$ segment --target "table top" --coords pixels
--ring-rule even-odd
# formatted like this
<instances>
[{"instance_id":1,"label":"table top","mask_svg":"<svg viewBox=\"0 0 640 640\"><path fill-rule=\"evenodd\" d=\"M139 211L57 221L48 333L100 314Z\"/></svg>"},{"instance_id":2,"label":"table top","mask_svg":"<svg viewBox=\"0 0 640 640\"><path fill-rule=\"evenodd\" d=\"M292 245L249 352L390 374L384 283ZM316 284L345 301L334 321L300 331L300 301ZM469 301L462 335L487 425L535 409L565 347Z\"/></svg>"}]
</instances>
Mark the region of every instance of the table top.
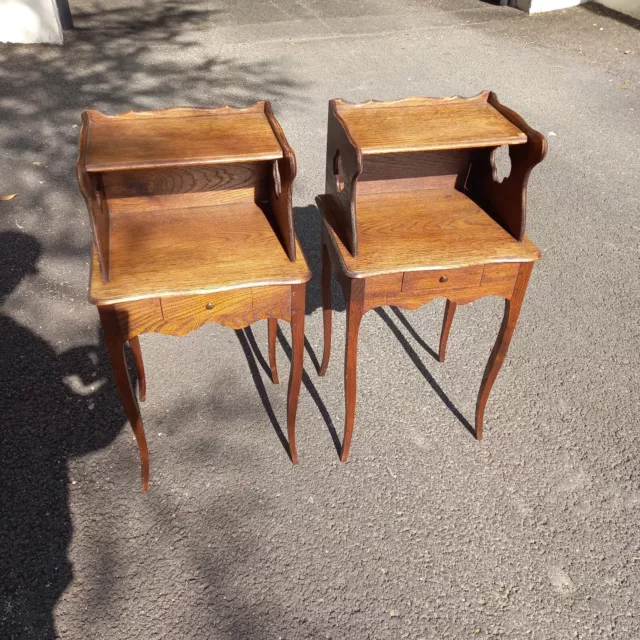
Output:
<instances>
[{"instance_id":1,"label":"table top","mask_svg":"<svg viewBox=\"0 0 640 640\"><path fill-rule=\"evenodd\" d=\"M538 260L541 253L527 236L522 243L516 240L465 194L453 188L441 189L428 189L416 192L386 193L359 196L357 215L359 256L353 257L334 231L330 228L330 236L339 252L346 274L350 277L358 278L403 271L446 269L498 262L526 262ZM331 206L325 196L319 196L318 203L325 219L331 224Z\"/></svg>"},{"instance_id":2,"label":"table top","mask_svg":"<svg viewBox=\"0 0 640 640\"><path fill-rule=\"evenodd\" d=\"M353 140L364 155L404 152L427 151L523 144L527 142L527 135L485 100L473 98L448 100L410 99L393 102L369 103L352 105L340 100L336 101L337 112L344 122Z\"/></svg>"},{"instance_id":3,"label":"table top","mask_svg":"<svg viewBox=\"0 0 640 640\"><path fill-rule=\"evenodd\" d=\"M295 284L308 281L312 277L298 242L296 247L298 258L294 263L290 261L265 214L255 203L246 203L111 215L110 244L110 280L106 283L102 281L94 246L89 292L89 301L102 305L153 297L210 293L249 286Z\"/></svg>"},{"instance_id":4,"label":"table top","mask_svg":"<svg viewBox=\"0 0 640 640\"><path fill-rule=\"evenodd\" d=\"M155 116L140 114L116 116L105 116L93 111L88 127L85 163L87 172L102 172L134 169L199 165L271 160L283 158L283 152L265 113L252 107L248 110L219 112L203 110L189 109L186 115L178 108L163 114L157 111Z\"/></svg>"}]
</instances>

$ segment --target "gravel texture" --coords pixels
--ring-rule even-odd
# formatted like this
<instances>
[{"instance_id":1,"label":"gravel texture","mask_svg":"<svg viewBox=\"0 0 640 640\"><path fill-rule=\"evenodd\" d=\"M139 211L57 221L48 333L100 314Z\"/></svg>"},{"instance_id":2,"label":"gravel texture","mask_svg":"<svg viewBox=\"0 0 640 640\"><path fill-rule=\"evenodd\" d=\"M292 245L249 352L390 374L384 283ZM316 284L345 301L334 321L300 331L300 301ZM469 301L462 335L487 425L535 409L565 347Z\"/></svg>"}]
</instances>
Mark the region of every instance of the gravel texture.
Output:
<instances>
[{"instance_id":1,"label":"gravel texture","mask_svg":"<svg viewBox=\"0 0 640 640\"><path fill-rule=\"evenodd\" d=\"M160 2L72 0L76 31L68 33L65 47L0 45L0 195L19 193L0 209L0 639L316 639L640 638L640 335L638 322L640 271L640 42L638 24L591 5L536 17L475 0L311 0ZM141 338L150 389L143 413L151 452L152 486L147 495L140 493L137 450L115 392L94 309L86 301L90 237L87 214L73 175L80 111L91 106L110 113L183 104L245 104L269 97L299 159L295 190L296 226L315 277L308 290L306 371L298 415L299 466L292 467L277 435L285 424L286 384L272 386L266 370L266 322L239 333L210 324L182 339L152 335ZM446 365L433 359L445 303L439 300L413 312L382 310L365 315L360 334L358 404L351 459L345 466L338 461L334 439L342 436L344 303L336 288L333 360L324 380L315 369L322 342L319 282L319 218L312 199L323 187L327 100L338 96L353 100L421 95L470 95L490 88L549 138L549 157L533 174L529 192L528 231L541 250L510 353L487 406L484 442L477 443L468 432L482 371L501 321L501 302L493 297L460 308L453 326ZM278 354L282 381L288 376L289 327L282 322Z\"/></svg>"}]
</instances>

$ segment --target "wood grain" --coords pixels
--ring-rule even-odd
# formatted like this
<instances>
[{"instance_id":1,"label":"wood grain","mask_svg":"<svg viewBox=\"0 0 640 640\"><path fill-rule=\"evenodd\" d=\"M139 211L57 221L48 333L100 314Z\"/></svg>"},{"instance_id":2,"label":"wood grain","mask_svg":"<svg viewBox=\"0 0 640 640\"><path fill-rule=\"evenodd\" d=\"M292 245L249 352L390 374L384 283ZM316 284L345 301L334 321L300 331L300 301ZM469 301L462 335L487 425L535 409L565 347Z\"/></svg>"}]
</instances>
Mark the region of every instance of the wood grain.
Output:
<instances>
[{"instance_id":1,"label":"wood grain","mask_svg":"<svg viewBox=\"0 0 640 640\"><path fill-rule=\"evenodd\" d=\"M512 297L505 302L505 309L502 323L483 376L476 404L475 421L475 435L478 440L482 439L483 435L484 415L487 402L490 392L506 356L519 316L533 266L531 263L522 263L520 266Z\"/></svg>"},{"instance_id":2,"label":"wood grain","mask_svg":"<svg viewBox=\"0 0 640 640\"><path fill-rule=\"evenodd\" d=\"M149 481L149 454L139 406L132 387L124 354L124 340L119 330L119 321L114 308L110 306L99 307L99 312L106 345L111 361L116 385L125 413L134 433L139 450L142 480L142 492L148 491Z\"/></svg>"},{"instance_id":3,"label":"wood grain","mask_svg":"<svg viewBox=\"0 0 640 640\"><path fill-rule=\"evenodd\" d=\"M248 286L301 283L309 280L311 275L304 258L291 262L279 242L263 211L253 203L240 203L226 206L180 209L112 215L111 281L107 284L101 281L95 254L89 296L94 304L106 304L144 298L205 293Z\"/></svg>"},{"instance_id":4,"label":"wood grain","mask_svg":"<svg viewBox=\"0 0 640 640\"><path fill-rule=\"evenodd\" d=\"M287 424L289 451L292 464L298 464L298 457L296 445L296 419L299 396L304 366L304 332L306 284L291 285L291 332L292 336L291 355L291 365L287 397Z\"/></svg>"},{"instance_id":5,"label":"wood grain","mask_svg":"<svg viewBox=\"0 0 640 640\"><path fill-rule=\"evenodd\" d=\"M362 155L358 147L353 140L347 127L337 111L336 101L332 100L329 104L326 158L325 191L327 198L332 201L331 214L333 218L333 228L340 237L342 242L354 256L358 254L358 244L356 220L356 189L358 178L362 170Z\"/></svg>"},{"instance_id":6,"label":"wood grain","mask_svg":"<svg viewBox=\"0 0 640 640\"><path fill-rule=\"evenodd\" d=\"M458 304L448 299L446 303L440 340L439 344L438 359L440 363L444 362L446 357L446 349L450 331Z\"/></svg>"},{"instance_id":7,"label":"wood grain","mask_svg":"<svg viewBox=\"0 0 640 640\"><path fill-rule=\"evenodd\" d=\"M347 310L347 333L345 359L345 431L341 459L348 459L355 417L357 342L361 316L368 311L387 304L413 310L438 297L447 298L438 358L442 362L445 358L447 341L457 306L493 294L507 300L503 325L488 364L478 398L476 414L476 435L481 438L484 407L510 340L533 264L541 255L524 233L526 185L530 169L545 156L546 142L514 112L500 104L494 94L486 92L472 98L411 98L397 101L350 104L340 100L330 101L326 166L326 194L316 198L322 217L324 353L319 375L325 374L330 357L332 320L331 271L342 287ZM511 175L501 183L497 183L492 158L497 146L508 145L513 165ZM337 178L336 158L343 167Z\"/></svg>"},{"instance_id":8,"label":"wood grain","mask_svg":"<svg viewBox=\"0 0 640 640\"><path fill-rule=\"evenodd\" d=\"M345 297L347 309L344 372L345 402L345 424L342 448L340 458L342 462L347 462L349 456L355 417L357 393L357 353L359 330L364 310L364 299L365 281L353 279L349 281L349 291Z\"/></svg>"},{"instance_id":9,"label":"wood grain","mask_svg":"<svg viewBox=\"0 0 640 640\"><path fill-rule=\"evenodd\" d=\"M134 337L146 332L154 332L156 328L162 325L164 319L163 317L161 304L159 299L144 299L132 301L124 304L116 304L113 308L115 312L120 329L121 334L125 340L129 340Z\"/></svg>"},{"instance_id":10,"label":"wood grain","mask_svg":"<svg viewBox=\"0 0 640 640\"><path fill-rule=\"evenodd\" d=\"M264 112L264 103L259 103L249 110L179 110L173 113L166 112L162 115L128 113L123 116L106 116L95 111L87 111L86 122L89 129L86 141L85 169L89 172L101 172L147 168L229 163L263 160L274 160L282 157L283 153Z\"/></svg>"},{"instance_id":11,"label":"wood grain","mask_svg":"<svg viewBox=\"0 0 640 640\"><path fill-rule=\"evenodd\" d=\"M528 125L521 116L500 103L496 95L492 92L489 97L489 103L507 119L526 133L527 141L525 145L509 148L511 163L511 174L500 183L496 181L497 176L493 159L495 148L474 151L467 182L467 193L473 199L517 240L523 241L526 227L526 198L528 181L532 170L547 154L547 141L543 135Z\"/></svg>"},{"instance_id":12,"label":"wood grain","mask_svg":"<svg viewBox=\"0 0 640 640\"><path fill-rule=\"evenodd\" d=\"M422 291L427 292L453 291L461 289L479 288L481 283L484 265L475 265L470 267L464 267L448 269L411 271L404 274L402 286L402 291L409 293Z\"/></svg>"},{"instance_id":13,"label":"wood grain","mask_svg":"<svg viewBox=\"0 0 640 640\"><path fill-rule=\"evenodd\" d=\"M282 150L282 158L274 161L270 175L268 195L272 217L274 222L274 228L290 260L296 261L296 245L292 204L293 182L297 172L296 156L274 114L270 103L266 101L264 111L266 117L276 139Z\"/></svg>"},{"instance_id":14,"label":"wood grain","mask_svg":"<svg viewBox=\"0 0 640 640\"><path fill-rule=\"evenodd\" d=\"M367 157L363 164L363 170L358 180L357 196L389 192L403 192L417 190L451 188L464 185L467 175L472 154L468 149L409 153L394 153Z\"/></svg>"},{"instance_id":15,"label":"wood grain","mask_svg":"<svg viewBox=\"0 0 640 640\"><path fill-rule=\"evenodd\" d=\"M260 319L275 318L289 321L291 316L290 305L290 285L236 289L202 295L192 295L130 301L114 305L122 335L129 339L143 333L160 333L178 336L183 336L210 321L235 329L241 329Z\"/></svg>"},{"instance_id":16,"label":"wood grain","mask_svg":"<svg viewBox=\"0 0 640 640\"><path fill-rule=\"evenodd\" d=\"M358 201L358 228L360 255L354 258L329 225L328 235L338 252L343 269L348 276L357 278L403 271L433 269L448 269L495 262L536 261L540 255L534 244L527 238L521 243L517 241L469 198L455 189L432 189L426 192L386 193L360 197ZM317 202L322 212L327 206L327 202L321 195Z\"/></svg>"},{"instance_id":17,"label":"wood grain","mask_svg":"<svg viewBox=\"0 0 640 640\"><path fill-rule=\"evenodd\" d=\"M97 254L102 278L106 283L109 279L110 218L103 204L104 194L99 176L92 176L85 170L89 121L88 115L85 111L82 115L82 125L79 140L79 149L76 167L76 175L80 191L85 201L89 214L94 247Z\"/></svg>"},{"instance_id":18,"label":"wood grain","mask_svg":"<svg viewBox=\"0 0 640 640\"><path fill-rule=\"evenodd\" d=\"M337 108L353 139L363 155L484 147L525 144L528 137L489 103L475 101L434 103L406 105L402 108L389 107L383 103L363 109L356 105L337 104Z\"/></svg>"},{"instance_id":19,"label":"wood grain","mask_svg":"<svg viewBox=\"0 0 640 640\"><path fill-rule=\"evenodd\" d=\"M272 163L258 162L224 165L160 168L126 171L108 172L101 175L110 213L134 213L142 211L160 211L168 209L218 205L245 202L259 202L268 198L268 174Z\"/></svg>"}]
</instances>

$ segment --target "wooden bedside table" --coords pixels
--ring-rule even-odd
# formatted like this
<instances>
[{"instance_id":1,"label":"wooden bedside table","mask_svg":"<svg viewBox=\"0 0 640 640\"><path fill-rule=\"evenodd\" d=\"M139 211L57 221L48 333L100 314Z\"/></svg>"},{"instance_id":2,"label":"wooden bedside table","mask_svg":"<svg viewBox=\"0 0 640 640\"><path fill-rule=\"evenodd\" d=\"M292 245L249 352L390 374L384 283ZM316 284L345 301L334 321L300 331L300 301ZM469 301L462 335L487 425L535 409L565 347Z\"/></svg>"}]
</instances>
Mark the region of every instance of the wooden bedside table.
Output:
<instances>
[{"instance_id":1,"label":"wooden bedside table","mask_svg":"<svg viewBox=\"0 0 640 640\"><path fill-rule=\"evenodd\" d=\"M331 273L333 268L344 293L347 309L347 327L345 365L345 428L341 460L348 460L355 415L357 342L361 318L367 311L386 304L414 310L438 296L447 298L439 352L439 362L444 361L447 340L457 306L491 294L506 298L503 322L483 377L476 406L475 438L482 439L484 413L489 393L506 355L520 310L531 271L541 254L525 233L526 186L531 169L546 156L546 139L511 110L500 104L494 93L486 92L472 98L412 98L398 101L351 104L336 99L329 103L326 194L316 198L322 217L324 352L320 375L326 374L331 348ZM499 183L494 154L501 145L508 148L512 167L509 176Z\"/></svg>"},{"instance_id":2,"label":"wooden bedside table","mask_svg":"<svg viewBox=\"0 0 640 640\"><path fill-rule=\"evenodd\" d=\"M210 321L239 330L260 319L268 319L269 357L273 381L278 382L275 358L277 318L292 323L292 363L289 381L287 418L290 460L296 464L295 420L303 367L305 288L311 275L293 230L292 185L296 172L295 156L267 101L244 109L206 109L184 108L106 116L96 111L84 111L77 168L78 181L90 214L94 239L89 298L99 311L118 391L137 440L141 458L143 491L148 490L149 472L148 450L138 403L131 385L124 356L124 343L129 342L138 372L140 401L146 398L146 380L138 336L146 331L181 336Z\"/></svg>"}]
</instances>

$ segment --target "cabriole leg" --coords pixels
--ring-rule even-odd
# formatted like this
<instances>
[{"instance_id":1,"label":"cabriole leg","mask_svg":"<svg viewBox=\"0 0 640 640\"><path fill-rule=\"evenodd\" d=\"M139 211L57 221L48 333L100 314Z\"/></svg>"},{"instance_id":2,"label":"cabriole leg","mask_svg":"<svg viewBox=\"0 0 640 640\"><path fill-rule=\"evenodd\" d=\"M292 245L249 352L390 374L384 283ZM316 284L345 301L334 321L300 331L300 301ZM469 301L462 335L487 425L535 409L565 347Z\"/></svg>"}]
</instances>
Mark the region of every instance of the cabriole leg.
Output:
<instances>
[{"instance_id":1,"label":"cabriole leg","mask_svg":"<svg viewBox=\"0 0 640 640\"><path fill-rule=\"evenodd\" d=\"M359 330L363 313L365 279L351 279L347 288L346 303L347 311L346 328L345 365L344 373L345 387L345 424L343 444L340 458L343 463L348 461L355 416L357 386L356 382L357 366L357 351Z\"/></svg>"},{"instance_id":2,"label":"cabriole leg","mask_svg":"<svg viewBox=\"0 0 640 640\"><path fill-rule=\"evenodd\" d=\"M505 309L502 324L485 370L480 388L476 406L475 421L475 438L481 440L483 436L483 425L484 413L489 394L506 356L513 333L515 329L531 272L533 267L533 263L521 263L511 299L505 301Z\"/></svg>"},{"instance_id":3,"label":"cabriole leg","mask_svg":"<svg viewBox=\"0 0 640 640\"><path fill-rule=\"evenodd\" d=\"M271 372L272 382L275 384L279 384L278 372L277 372L276 349L276 338L278 323L276 318L268 318L268 341L269 363Z\"/></svg>"},{"instance_id":4,"label":"cabriole leg","mask_svg":"<svg viewBox=\"0 0 640 640\"><path fill-rule=\"evenodd\" d=\"M109 353L117 389L127 417L132 427L138 445L141 463L142 483L142 491L147 492L149 481L149 456L145 434L138 404L131 383L126 363L124 351L124 341L121 334L114 307L98 307L107 349Z\"/></svg>"},{"instance_id":5,"label":"cabriole leg","mask_svg":"<svg viewBox=\"0 0 640 640\"><path fill-rule=\"evenodd\" d=\"M129 340L130 349L134 358L138 379L139 400L143 403L146 399L146 378L143 359L139 339L137 335Z\"/></svg>"},{"instance_id":6,"label":"cabriole leg","mask_svg":"<svg viewBox=\"0 0 640 640\"><path fill-rule=\"evenodd\" d=\"M447 299L444 315L443 323L440 340L438 359L441 363L445 361L446 352L446 348L451 327L458 304Z\"/></svg>"},{"instance_id":7,"label":"cabriole leg","mask_svg":"<svg viewBox=\"0 0 640 640\"><path fill-rule=\"evenodd\" d=\"M298 464L295 435L296 416L303 371L305 302L306 284L300 284L291 286L291 319L292 347L291 366L288 393L287 414L288 436L291 460L294 464Z\"/></svg>"},{"instance_id":8,"label":"cabriole leg","mask_svg":"<svg viewBox=\"0 0 640 640\"><path fill-rule=\"evenodd\" d=\"M331 264L328 247L323 242L322 251L322 297L323 315L324 337L323 358L319 373L320 376L324 376L327 370L330 358L332 330L332 297L331 274Z\"/></svg>"}]
</instances>

